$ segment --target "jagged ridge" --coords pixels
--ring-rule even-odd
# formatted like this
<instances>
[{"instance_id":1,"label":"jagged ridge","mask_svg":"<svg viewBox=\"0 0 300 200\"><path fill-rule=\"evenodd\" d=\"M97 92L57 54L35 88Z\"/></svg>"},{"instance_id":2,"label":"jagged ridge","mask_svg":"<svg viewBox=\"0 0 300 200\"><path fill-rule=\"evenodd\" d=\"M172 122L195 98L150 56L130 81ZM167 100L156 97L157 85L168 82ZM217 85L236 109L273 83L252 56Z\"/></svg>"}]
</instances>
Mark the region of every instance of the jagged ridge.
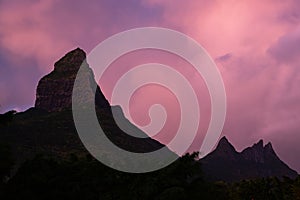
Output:
<instances>
[{"instance_id":1,"label":"jagged ridge","mask_svg":"<svg viewBox=\"0 0 300 200\"><path fill-rule=\"evenodd\" d=\"M199 161L203 164L203 169L208 178L213 180L238 181L244 179L254 178L261 177L269 177L273 176L276 177L281 178L285 176L288 177L293 178L297 177L297 172L291 169L282 161L279 158L276 154L270 142L267 145L263 146L263 140L261 140L257 143L252 146L245 149L241 152L237 152L233 146L225 136L219 142L215 150L209 154L204 158Z\"/></svg>"}]
</instances>

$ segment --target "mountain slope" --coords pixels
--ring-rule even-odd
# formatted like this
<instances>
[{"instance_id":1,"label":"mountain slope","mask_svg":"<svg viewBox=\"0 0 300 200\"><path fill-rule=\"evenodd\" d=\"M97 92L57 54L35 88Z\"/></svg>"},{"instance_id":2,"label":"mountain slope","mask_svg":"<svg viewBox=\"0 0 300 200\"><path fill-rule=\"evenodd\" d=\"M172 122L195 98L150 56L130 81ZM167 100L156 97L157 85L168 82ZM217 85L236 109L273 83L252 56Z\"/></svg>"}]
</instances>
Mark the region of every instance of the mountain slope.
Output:
<instances>
[{"instance_id":1,"label":"mountain slope","mask_svg":"<svg viewBox=\"0 0 300 200\"><path fill-rule=\"evenodd\" d=\"M164 147L164 145L153 139L149 138L137 138L129 135L120 129L117 125L112 114L112 109L117 112L118 120L122 122L128 132L135 132L131 135L139 135L145 137L146 134L128 121L123 114L122 109L118 106L111 107L94 79L94 75L85 60L86 56L85 52L78 48L66 54L66 55L55 63L54 70L40 80L37 87L35 108L31 108L24 112L15 114L9 123L0 124L0 141L8 144L12 147L13 153L16 159L17 165L29 158L41 153L64 157L69 154L75 153L80 156L87 153L80 140L75 127L71 108L72 104L72 95L73 87L76 75L82 63L84 70L79 89L85 91L85 95L79 98L82 105L92 102L92 98L93 87L96 87L95 100L95 108L99 122L107 137L115 144L119 147L132 152L150 152ZM102 154L109 154L109 152L102 150Z\"/></svg>"}]
</instances>

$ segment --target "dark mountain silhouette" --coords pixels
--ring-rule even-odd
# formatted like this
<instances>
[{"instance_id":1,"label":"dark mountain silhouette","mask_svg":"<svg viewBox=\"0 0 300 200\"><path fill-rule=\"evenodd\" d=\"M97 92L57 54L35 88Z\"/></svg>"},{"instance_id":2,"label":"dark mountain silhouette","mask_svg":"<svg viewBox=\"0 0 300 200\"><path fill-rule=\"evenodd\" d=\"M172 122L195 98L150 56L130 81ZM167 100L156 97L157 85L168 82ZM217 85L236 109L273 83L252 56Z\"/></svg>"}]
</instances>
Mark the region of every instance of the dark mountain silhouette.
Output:
<instances>
[{"instance_id":1,"label":"dark mountain silhouette","mask_svg":"<svg viewBox=\"0 0 300 200\"><path fill-rule=\"evenodd\" d=\"M85 52L78 48L67 54L55 63L53 71L41 79L37 87L35 107L31 108L24 112L18 113L10 112L0 116L0 119L3 118L4 123L0 123L0 141L5 143L11 147L17 169L25 160L32 158L38 154L52 155L60 158L65 158L73 154L79 157L83 157L88 154L81 142L77 134L72 115L72 92L76 75L81 65L83 65L83 72L81 76L79 90L85 91L84 96L78 98L79 104L83 106L92 102L92 92L96 90L95 97L95 108L99 122L108 138L119 147L132 152L152 152L165 146L152 138L137 138L129 135L119 128L113 118L112 111L113 110L122 126L126 132L130 132L134 135L144 135L146 134L129 122L125 117L120 106L110 106L94 79L94 75L88 64L85 60L86 56ZM250 178L274 176L278 177L287 176L293 178L298 174L291 169L278 158L270 143L264 146L262 141L250 147L239 153L235 149L226 138L222 138L214 151L200 161L202 164L204 173L212 180L216 180L235 181L243 179ZM111 152L103 151L104 156Z\"/></svg>"},{"instance_id":2,"label":"dark mountain silhouette","mask_svg":"<svg viewBox=\"0 0 300 200\"><path fill-rule=\"evenodd\" d=\"M237 152L231 143L227 139L225 136L219 142L215 150L199 161L202 163L202 167L207 177L212 180L237 181L244 179L248 179L260 177L276 177L281 178L285 176L291 178L297 177L297 172L291 169L282 161L278 157L273 149L271 143L266 144L268 145L263 146L263 140L261 140L257 143L252 146L245 149L241 152Z\"/></svg>"},{"instance_id":3,"label":"dark mountain silhouette","mask_svg":"<svg viewBox=\"0 0 300 200\"><path fill-rule=\"evenodd\" d=\"M84 155L88 153L83 146L76 131L71 110L72 102L72 95L73 87L76 75L81 65L83 65L83 73L79 80L81 84L79 88L75 88L85 92L84 96L79 97L80 104L84 105L92 102L92 94L94 87L96 87L95 100L95 107L98 119L101 126L108 138L119 147L132 152L150 152L164 147L164 145L153 139L149 138L139 138L131 136L121 130L117 125L113 117L112 110L117 117L119 122L124 126L124 130L131 132L135 135L140 135L145 137L145 133L136 127L127 120L119 106L115 106L111 107L94 79L94 75L85 60L86 56L85 52L78 48L66 54L66 55L55 63L53 71L41 79L37 87L35 107L31 108L24 112L14 114L12 120L10 113L4 114L0 116L1 118L5 118L4 123L0 124L0 140L11 146L17 165L21 163L25 160L33 157L38 154L49 154L61 157L67 157L69 154ZM103 155L111 153L103 151Z\"/></svg>"},{"instance_id":4,"label":"dark mountain silhouette","mask_svg":"<svg viewBox=\"0 0 300 200\"><path fill-rule=\"evenodd\" d=\"M89 103L92 99L93 88L96 87L95 99L95 103L97 107L102 108L111 108L108 102L101 91L94 78L93 72L86 61L86 54L82 49L77 48L67 54L62 58L54 64L54 70L49 74L43 77L39 82L36 92L36 97L35 108L43 109L50 112L63 110L67 108L71 108L72 104L72 95L74 84L75 79L80 67L82 66L80 84L81 88L77 89L83 90L85 94L81 99L83 104Z\"/></svg>"}]
</instances>

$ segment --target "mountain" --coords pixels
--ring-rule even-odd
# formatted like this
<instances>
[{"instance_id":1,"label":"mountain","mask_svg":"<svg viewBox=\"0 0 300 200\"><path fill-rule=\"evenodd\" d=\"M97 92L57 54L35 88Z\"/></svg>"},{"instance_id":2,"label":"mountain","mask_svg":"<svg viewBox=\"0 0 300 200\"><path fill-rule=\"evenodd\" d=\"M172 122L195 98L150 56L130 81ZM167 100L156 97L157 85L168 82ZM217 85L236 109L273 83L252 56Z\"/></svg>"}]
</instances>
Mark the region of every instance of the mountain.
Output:
<instances>
[{"instance_id":1,"label":"mountain","mask_svg":"<svg viewBox=\"0 0 300 200\"><path fill-rule=\"evenodd\" d=\"M65 158L73 154L81 157L89 154L84 147L77 133L74 123L72 112L72 94L74 87L74 83L78 70L82 65L82 71L81 76L76 78L80 81L79 87L75 90L80 90L84 92L84 96L78 96L78 103L84 107L84 105L95 102L95 108L98 120L107 137L116 145L121 148L132 152L141 153L154 151L165 146L152 138L139 138L128 135L128 131L132 135L146 136L147 135L127 120L124 115L120 106L110 106L100 88L95 81L93 72L86 61L86 53L82 50L78 48L69 52L55 63L53 71L46 75L39 81L36 92L36 97L35 106L24 112L16 113L13 111L0 115L0 146L4 143L11 147L16 166L16 170L25 160L32 158L38 154L49 154L61 158ZM241 152L237 152L232 144L224 137L219 142L215 150L204 158L200 160L204 172L210 180L215 180L236 181L241 179L274 176L278 177L287 176L293 178L297 176L296 172L292 170L278 158L270 143L264 146L262 140L252 146L247 148ZM100 152L106 156L112 152L104 150ZM114 121L117 116L118 124ZM95 96L91 93L96 90ZM113 118L112 110L115 113ZM118 125L122 126L121 130Z\"/></svg>"},{"instance_id":2,"label":"mountain","mask_svg":"<svg viewBox=\"0 0 300 200\"><path fill-rule=\"evenodd\" d=\"M80 78L80 84L81 88L78 89L84 90L85 96L80 99L84 102L80 103L85 104L93 100L86 97L92 97L93 90L92 89L96 86L95 100L95 104L100 108L109 108L110 106L108 102L95 81L93 72L86 61L86 53L79 48L78 48L68 53L62 58L54 64L54 70L50 73L42 78L39 82L37 87L36 94L35 108L42 109L50 112L63 110L67 108L71 108L72 102L72 95L74 84L75 79L80 67L82 66L82 72Z\"/></svg>"},{"instance_id":3,"label":"mountain","mask_svg":"<svg viewBox=\"0 0 300 200\"><path fill-rule=\"evenodd\" d=\"M250 179L260 177L276 177L281 178L285 176L291 178L297 178L297 172L288 167L276 154L273 148L271 142L264 146L262 140L252 146L245 149L241 152L237 152L232 144L228 140L226 137L220 138L220 140L215 150L202 159L200 161L202 165L203 170L207 177L212 180L235 181L246 179Z\"/></svg>"},{"instance_id":4,"label":"mountain","mask_svg":"<svg viewBox=\"0 0 300 200\"><path fill-rule=\"evenodd\" d=\"M118 118L118 123L122 122L122 128L125 127L126 132L130 132L134 135L146 136L146 134L129 122L125 117L120 106L113 106L111 107L94 79L94 75L86 60L86 53L82 50L78 48L68 53L55 63L53 71L46 75L39 81L36 92L36 96L35 107L29 109L24 112L13 114L13 119L9 113L0 116L5 119L5 123L0 123L0 141L9 145L12 149L14 158L18 167L24 160L31 158L35 155L40 154L49 154L63 158L71 154L75 154L79 156L88 154L80 140L75 127L71 108L72 106L72 95L73 87L76 75L81 65L83 65L83 73L79 80L81 84L77 89L84 90L85 93L83 97L79 97L79 100L82 105L92 102L92 92L96 90L95 97L95 108L98 120L107 137L115 144L119 147L132 152L150 152L164 147L164 145L153 139L149 138L139 138L128 135L117 126L112 114L112 109ZM103 151L103 155L111 152Z\"/></svg>"}]
</instances>

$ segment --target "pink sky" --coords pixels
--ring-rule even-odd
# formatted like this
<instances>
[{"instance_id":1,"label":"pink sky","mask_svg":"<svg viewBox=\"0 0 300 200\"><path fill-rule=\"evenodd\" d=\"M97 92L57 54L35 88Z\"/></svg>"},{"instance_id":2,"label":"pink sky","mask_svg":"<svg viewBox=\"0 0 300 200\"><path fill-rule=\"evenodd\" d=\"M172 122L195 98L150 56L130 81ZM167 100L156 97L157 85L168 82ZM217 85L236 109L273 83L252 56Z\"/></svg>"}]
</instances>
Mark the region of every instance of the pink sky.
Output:
<instances>
[{"instance_id":1,"label":"pink sky","mask_svg":"<svg viewBox=\"0 0 300 200\"><path fill-rule=\"evenodd\" d=\"M261 1L257 0L249 1L227 0L198 1L190 0L183 1L171 0L133 0L127 1L107 0L77 1L29 0L19 1L1 0L0 5L0 68L0 112L12 109L23 110L34 105L36 85L39 79L53 69L53 63L69 51L77 47L82 47L87 53L97 44L113 34L132 28L146 26L160 26L180 31L192 37L202 44L216 62L223 77L227 93L228 107L227 116L223 133L240 150L256 142L261 138L266 142L271 141L278 155L293 168L300 171L300 147L298 143L300 139L300 93L298 87L300 83L300 2L296 0L271 0ZM110 84L117 77L112 77L101 84L105 94L109 96ZM199 94L204 96L203 105L209 103L204 93L200 77L194 77L193 82L200 81ZM163 92L158 88L146 88L150 94ZM129 55L123 62L132 63L133 58ZM204 120L200 130L205 130L208 122ZM161 59L168 64L168 55ZM147 61L147 57L144 51L144 58L139 60ZM195 143L192 148L198 148L199 144ZM116 64L122 62L122 57ZM187 77L191 73L186 71ZM150 101L158 101L154 98ZM204 109L204 113L210 113Z\"/></svg>"}]
</instances>

